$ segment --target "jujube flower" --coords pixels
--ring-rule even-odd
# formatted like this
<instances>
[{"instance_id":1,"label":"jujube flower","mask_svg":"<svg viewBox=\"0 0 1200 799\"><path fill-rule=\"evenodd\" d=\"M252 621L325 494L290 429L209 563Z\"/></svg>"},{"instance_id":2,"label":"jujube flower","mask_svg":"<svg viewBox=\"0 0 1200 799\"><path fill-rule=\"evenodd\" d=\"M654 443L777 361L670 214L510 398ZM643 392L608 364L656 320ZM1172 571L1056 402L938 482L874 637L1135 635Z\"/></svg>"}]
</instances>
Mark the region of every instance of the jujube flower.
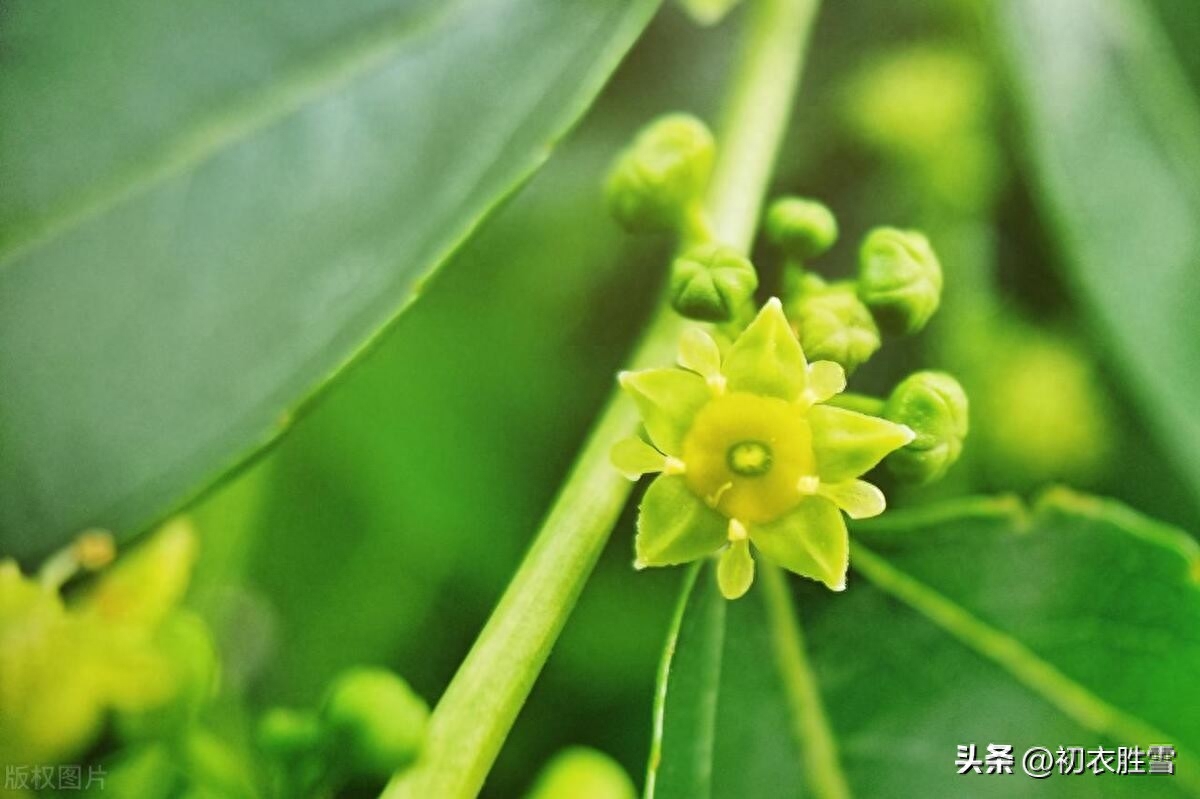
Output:
<instances>
[{"instance_id":1,"label":"jujube flower","mask_svg":"<svg viewBox=\"0 0 1200 799\"><path fill-rule=\"evenodd\" d=\"M743 595L753 580L752 544L759 553L791 571L842 591L848 566L848 532L842 514L863 519L883 512L886 500L878 488L858 478L889 453L913 440L914 432L901 424L825 404L846 387L843 367L827 360L808 363L777 299L771 299L723 355L714 339L698 328L688 330L681 343L678 367L621 373L620 382L639 407L648 441L631 437L613 447L613 463L631 480L647 473L661 473L648 488L639 510L636 550L638 568L684 563L721 552L718 576L723 593L731 599Z\"/></svg>"}]
</instances>

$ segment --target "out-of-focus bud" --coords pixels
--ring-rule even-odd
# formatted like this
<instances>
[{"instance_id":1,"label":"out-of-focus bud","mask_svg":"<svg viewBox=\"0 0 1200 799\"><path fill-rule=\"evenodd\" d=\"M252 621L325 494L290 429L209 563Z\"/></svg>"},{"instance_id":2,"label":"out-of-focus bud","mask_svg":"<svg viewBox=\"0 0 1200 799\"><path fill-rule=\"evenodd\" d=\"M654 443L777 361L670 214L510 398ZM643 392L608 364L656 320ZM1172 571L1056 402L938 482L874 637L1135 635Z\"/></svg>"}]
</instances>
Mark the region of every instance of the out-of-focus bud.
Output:
<instances>
[{"instance_id":1,"label":"out-of-focus bud","mask_svg":"<svg viewBox=\"0 0 1200 799\"><path fill-rule=\"evenodd\" d=\"M817 276L807 275L802 280L798 294L789 300L786 310L807 357L811 360L829 360L839 364L849 373L868 360L881 346L880 334L872 314L857 296L854 283L827 284Z\"/></svg>"},{"instance_id":2,"label":"out-of-focus bud","mask_svg":"<svg viewBox=\"0 0 1200 799\"><path fill-rule=\"evenodd\" d=\"M257 730L257 745L266 753L282 761L291 761L316 750L321 741L321 728L316 714L312 711L278 707L269 710L260 719Z\"/></svg>"},{"instance_id":3,"label":"out-of-focus bud","mask_svg":"<svg viewBox=\"0 0 1200 799\"><path fill-rule=\"evenodd\" d=\"M942 372L922 371L909 376L894 389L886 403L884 414L887 419L908 426L916 433L916 438L906 446L892 453L887 459L891 469L900 479L919 484L932 482L942 478L959 457L968 431L968 399L960 384L951 376Z\"/></svg>"},{"instance_id":4,"label":"out-of-focus bud","mask_svg":"<svg viewBox=\"0 0 1200 799\"><path fill-rule=\"evenodd\" d=\"M782 197L772 203L766 216L766 228L769 239L790 258L801 260L814 258L828 251L838 239L838 227L836 219L828 207L816 201L797 197Z\"/></svg>"},{"instance_id":5,"label":"out-of-focus bud","mask_svg":"<svg viewBox=\"0 0 1200 799\"><path fill-rule=\"evenodd\" d=\"M654 121L639 132L631 146L619 154L609 174L606 186L607 205L615 219L630 232L664 232L678 228L689 210L700 202L711 175L715 149L713 137L702 121L687 114L670 114Z\"/></svg>"},{"instance_id":6,"label":"out-of-focus bud","mask_svg":"<svg viewBox=\"0 0 1200 799\"><path fill-rule=\"evenodd\" d=\"M749 260L732 248L715 244L703 244L690 249L674 260L670 278L670 296L672 305L679 314L692 319L711 322L722 322L730 320L739 308L750 300L758 285L757 273Z\"/></svg>"},{"instance_id":7,"label":"out-of-focus bud","mask_svg":"<svg viewBox=\"0 0 1200 799\"><path fill-rule=\"evenodd\" d=\"M143 648L126 655L108 669L111 693L118 703L117 728L124 739L164 738L189 726L215 694L219 675L219 663L215 645L208 627L197 614L178 608L167 617L152 635L139 642ZM130 679L131 674L137 674L137 680Z\"/></svg>"},{"instance_id":8,"label":"out-of-focus bud","mask_svg":"<svg viewBox=\"0 0 1200 799\"><path fill-rule=\"evenodd\" d=\"M143 542L132 548L91 586L81 599L80 610L109 622L138 624L151 627L160 623L180 602L188 586L198 549L196 532L190 520L180 517L167 522Z\"/></svg>"},{"instance_id":9,"label":"out-of-focus bud","mask_svg":"<svg viewBox=\"0 0 1200 799\"><path fill-rule=\"evenodd\" d=\"M407 683L388 670L376 668L356 668L344 672L332 686L321 711L321 721L328 737L329 751L355 773L367 776L384 777L416 760L424 741L429 713L428 705L410 689Z\"/></svg>"},{"instance_id":10,"label":"out-of-focus bud","mask_svg":"<svg viewBox=\"0 0 1200 799\"><path fill-rule=\"evenodd\" d=\"M943 284L941 266L928 240L920 233L889 228L876 228L865 238L860 253L858 296L873 312L879 324L885 331L899 333L914 333L922 329L938 308Z\"/></svg>"},{"instance_id":11,"label":"out-of-focus bud","mask_svg":"<svg viewBox=\"0 0 1200 799\"><path fill-rule=\"evenodd\" d=\"M544 767L525 799L633 799L637 794L633 783L620 765L604 753L584 747L572 747L559 753Z\"/></svg>"}]
</instances>

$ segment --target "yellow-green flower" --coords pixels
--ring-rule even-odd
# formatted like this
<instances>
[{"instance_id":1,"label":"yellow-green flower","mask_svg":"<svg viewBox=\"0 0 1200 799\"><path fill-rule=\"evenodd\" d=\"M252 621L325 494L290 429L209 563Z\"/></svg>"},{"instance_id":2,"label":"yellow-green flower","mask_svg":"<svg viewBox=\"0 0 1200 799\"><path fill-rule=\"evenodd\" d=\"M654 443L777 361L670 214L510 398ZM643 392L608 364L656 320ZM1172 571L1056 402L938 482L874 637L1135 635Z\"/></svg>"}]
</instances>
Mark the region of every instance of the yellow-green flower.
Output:
<instances>
[{"instance_id":1,"label":"yellow-green flower","mask_svg":"<svg viewBox=\"0 0 1200 799\"><path fill-rule=\"evenodd\" d=\"M640 505L636 546L638 568L684 563L721 552L718 575L722 591L730 599L742 596L752 583L754 570L750 543L764 556L795 573L820 581L835 591L844 589L850 544L842 512L853 518L867 518L883 512L886 502L878 488L858 478L889 453L913 441L914 433L903 425L823 403L846 388L843 367L827 360L808 363L777 299L771 299L723 355L715 341L699 328L688 330L680 344L679 367L621 373L619 382L639 406L648 442L636 437L618 442L611 455L615 466L631 479L659 471Z\"/></svg>"}]
</instances>

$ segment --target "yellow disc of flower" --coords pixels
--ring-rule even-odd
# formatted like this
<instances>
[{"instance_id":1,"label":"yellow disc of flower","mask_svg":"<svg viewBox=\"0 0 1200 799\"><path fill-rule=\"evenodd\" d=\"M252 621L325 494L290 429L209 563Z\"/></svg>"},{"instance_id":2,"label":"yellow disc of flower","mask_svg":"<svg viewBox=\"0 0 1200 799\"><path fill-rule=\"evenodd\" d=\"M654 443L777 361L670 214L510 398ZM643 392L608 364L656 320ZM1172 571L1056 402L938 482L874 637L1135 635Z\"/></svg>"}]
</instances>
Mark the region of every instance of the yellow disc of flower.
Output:
<instances>
[{"instance_id":1,"label":"yellow disc of flower","mask_svg":"<svg viewBox=\"0 0 1200 799\"><path fill-rule=\"evenodd\" d=\"M685 478L690 489L708 504L727 516L748 523L760 523L772 521L792 510L805 496L800 487L804 479L817 475L811 429L802 409L781 399L745 393L733 393L714 399L700 410L682 443L682 459L686 465Z\"/></svg>"}]
</instances>

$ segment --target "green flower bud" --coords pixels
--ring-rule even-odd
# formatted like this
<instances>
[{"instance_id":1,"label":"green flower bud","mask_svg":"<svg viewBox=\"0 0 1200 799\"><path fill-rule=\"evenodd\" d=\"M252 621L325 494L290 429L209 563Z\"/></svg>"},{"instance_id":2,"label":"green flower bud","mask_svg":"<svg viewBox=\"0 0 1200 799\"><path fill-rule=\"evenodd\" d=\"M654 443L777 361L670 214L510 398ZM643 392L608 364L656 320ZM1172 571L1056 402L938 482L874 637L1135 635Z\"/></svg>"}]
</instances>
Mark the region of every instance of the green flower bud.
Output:
<instances>
[{"instance_id":1,"label":"green flower bud","mask_svg":"<svg viewBox=\"0 0 1200 799\"><path fill-rule=\"evenodd\" d=\"M749 260L732 248L715 244L705 244L692 248L674 260L670 280L670 296L673 308L684 317L711 322L729 321L738 310L750 300L758 285L757 273Z\"/></svg>"},{"instance_id":2,"label":"green flower bud","mask_svg":"<svg viewBox=\"0 0 1200 799\"><path fill-rule=\"evenodd\" d=\"M886 402L884 416L891 421L908 426L917 434L915 440L888 456L889 467L901 479L915 483L928 483L940 479L959 458L968 429L968 399L960 384L951 376L942 372L922 371L909 376L896 387Z\"/></svg>"},{"instance_id":3,"label":"green flower bud","mask_svg":"<svg viewBox=\"0 0 1200 799\"><path fill-rule=\"evenodd\" d=\"M860 298L873 312L883 330L898 333L913 333L922 329L938 308L943 282L941 267L926 237L919 233L891 228L879 228L872 231L864 241L860 253L858 292Z\"/></svg>"},{"instance_id":4,"label":"green flower bud","mask_svg":"<svg viewBox=\"0 0 1200 799\"><path fill-rule=\"evenodd\" d=\"M834 361L850 372L869 359L881 346L880 335L873 316L857 296L854 285L850 283L837 283L829 285L816 276L805 275L799 294L789 301L787 312L795 327L803 349L809 359Z\"/></svg>"},{"instance_id":5,"label":"green flower bud","mask_svg":"<svg viewBox=\"0 0 1200 799\"><path fill-rule=\"evenodd\" d=\"M207 625L197 614L184 610L176 610L166 618L155 633L152 640L155 670L137 675L140 687L129 689L135 699L132 707L118 708L115 726L125 740L161 738L185 729L192 723L215 694L218 682L219 665L216 647ZM161 683L157 697L149 697L150 701L135 696L151 682Z\"/></svg>"},{"instance_id":6,"label":"green flower bud","mask_svg":"<svg viewBox=\"0 0 1200 799\"><path fill-rule=\"evenodd\" d=\"M572 747L557 754L542 770L525 799L633 799L638 795L634 785L622 767L608 755L592 749L581 747Z\"/></svg>"},{"instance_id":7,"label":"green flower bud","mask_svg":"<svg viewBox=\"0 0 1200 799\"><path fill-rule=\"evenodd\" d=\"M838 238L838 225L833 213L824 205L818 202L797 197L784 197L774 201L767 214L766 226L769 239L789 257L800 260L817 257L831 248Z\"/></svg>"},{"instance_id":8,"label":"green flower bud","mask_svg":"<svg viewBox=\"0 0 1200 799\"><path fill-rule=\"evenodd\" d=\"M258 745L265 752L280 760L291 761L315 750L321 742L321 728L316 714L310 711L276 707L266 712L259 721L257 732Z\"/></svg>"},{"instance_id":9,"label":"green flower bud","mask_svg":"<svg viewBox=\"0 0 1200 799\"><path fill-rule=\"evenodd\" d=\"M630 232L661 232L676 229L690 209L699 202L707 186L712 169L715 147L712 136L705 124L695 117L684 114L672 114L657 119L639 132L631 146L618 156L609 174L606 186L607 205L614 218Z\"/></svg>"},{"instance_id":10,"label":"green flower bud","mask_svg":"<svg viewBox=\"0 0 1200 799\"><path fill-rule=\"evenodd\" d=\"M332 686L321 711L321 719L329 738L330 751L344 760L345 766L354 773L366 776L384 777L414 761L423 745L429 714L428 706L404 681L389 671L377 668L356 668L344 672Z\"/></svg>"}]
</instances>

